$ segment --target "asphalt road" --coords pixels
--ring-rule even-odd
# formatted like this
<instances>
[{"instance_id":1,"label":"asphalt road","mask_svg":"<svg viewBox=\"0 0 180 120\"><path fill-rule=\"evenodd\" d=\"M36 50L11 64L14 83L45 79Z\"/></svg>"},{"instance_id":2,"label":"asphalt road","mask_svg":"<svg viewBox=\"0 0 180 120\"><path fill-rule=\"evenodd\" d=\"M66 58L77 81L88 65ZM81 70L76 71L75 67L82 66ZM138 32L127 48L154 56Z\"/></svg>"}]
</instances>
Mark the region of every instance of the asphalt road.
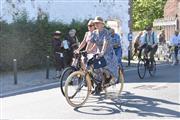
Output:
<instances>
[{"instance_id":1,"label":"asphalt road","mask_svg":"<svg viewBox=\"0 0 180 120\"><path fill-rule=\"evenodd\" d=\"M168 119L170 118L179 119L180 117L180 66L162 65L158 67L156 76L152 78L147 74L144 80L139 79L137 72L134 68L125 72L125 84L122 95L117 99L106 99L103 94L100 96L93 96L91 95L87 102L84 106L78 108L74 108L70 106L62 95L59 88L57 84L54 84L40 88L31 89L30 91L26 92L20 92L17 94L9 95L0 99L0 119L45 119L43 118L50 119L141 119L139 118L148 119Z\"/></svg>"}]
</instances>

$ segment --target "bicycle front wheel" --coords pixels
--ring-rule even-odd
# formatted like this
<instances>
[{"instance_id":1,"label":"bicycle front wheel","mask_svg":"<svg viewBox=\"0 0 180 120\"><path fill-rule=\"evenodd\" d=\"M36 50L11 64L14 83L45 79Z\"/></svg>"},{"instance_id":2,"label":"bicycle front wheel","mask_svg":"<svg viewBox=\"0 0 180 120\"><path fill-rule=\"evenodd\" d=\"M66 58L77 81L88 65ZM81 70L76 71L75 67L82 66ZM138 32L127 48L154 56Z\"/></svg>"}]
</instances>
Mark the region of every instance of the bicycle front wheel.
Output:
<instances>
[{"instance_id":1,"label":"bicycle front wheel","mask_svg":"<svg viewBox=\"0 0 180 120\"><path fill-rule=\"evenodd\" d=\"M138 68L138 74L141 80L142 79L143 79L145 75L146 71L146 68L144 60L140 59L138 63L137 70Z\"/></svg>"},{"instance_id":2,"label":"bicycle front wheel","mask_svg":"<svg viewBox=\"0 0 180 120\"><path fill-rule=\"evenodd\" d=\"M122 68L119 68L118 73L119 74L118 77L118 81L114 81L114 83L113 83L109 86L105 88L105 93L107 97L108 98L112 99L113 98L118 98L120 95L123 89L124 85L124 73ZM111 80L110 82L112 82Z\"/></svg>"},{"instance_id":3,"label":"bicycle front wheel","mask_svg":"<svg viewBox=\"0 0 180 120\"><path fill-rule=\"evenodd\" d=\"M84 72L80 71L76 71L71 74L70 75L67 79L65 83L65 96L67 101L71 106L76 107L82 106L87 100L88 97L90 93L91 85L90 80L87 80L87 76Z\"/></svg>"},{"instance_id":4,"label":"bicycle front wheel","mask_svg":"<svg viewBox=\"0 0 180 120\"><path fill-rule=\"evenodd\" d=\"M149 69L149 73L151 77L152 75L152 77L155 76L156 72L156 63L154 59L152 64L151 62L152 66L151 67L153 68Z\"/></svg>"},{"instance_id":5,"label":"bicycle front wheel","mask_svg":"<svg viewBox=\"0 0 180 120\"><path fill-rule=\"evenodd\" d=\"M77 70L73 67L67 67L67 69L66 67L62 73L60 80L60 88L63 95L64 96L65 96L64 92L64 88L65 82L70 74L74 72L75 71Z\"/></svg>"}]
</instances>

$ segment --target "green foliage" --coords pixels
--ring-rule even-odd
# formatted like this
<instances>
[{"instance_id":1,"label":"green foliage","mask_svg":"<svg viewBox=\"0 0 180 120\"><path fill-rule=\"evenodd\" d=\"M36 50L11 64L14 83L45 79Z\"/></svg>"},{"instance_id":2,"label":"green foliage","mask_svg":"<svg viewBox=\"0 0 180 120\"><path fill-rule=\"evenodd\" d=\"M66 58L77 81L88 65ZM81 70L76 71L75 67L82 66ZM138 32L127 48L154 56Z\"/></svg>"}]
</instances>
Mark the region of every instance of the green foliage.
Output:
<instances>
[{"instance_id":1,"label":"green foliage","mask_svg":"<svg viewBox=\"0 0 180 120\"><path fill-rule=\"evenodd\" d=\"M167 0L133 0L133 29L136 30L142 30L148 25L152 25L154 20L155 19L164 17L163 16L164 6Z\"/></svg>"},{"instance_id":2,"label":"green foliage","mask_svg":"<svg viewBox=\"0 0 180 120\"><path fill-rule=\"evenodd\" d=\"M8 70L12 69L12 61L15 57L17 60L19 69L25 69L41 67L45 66L46 60L46 56L49 55L52 59L52 47L51 45L52 35L54 31L59 30L63 33L61 39L63 39L66 34L67 34L69 30L73 28L77 30L77 36L81 42L87 29L87 20L81 22L73 20L71 24L65 24L61 22L57 21L49 21L49 20L48 16L41 17L36 20L29 20L27 14L24 10L19 16L14 17L14 22L9 24L4 21L0 21L0 68L4 70ZM53 61L51 58L51 62Z\"/></svg>"}]
</instances>

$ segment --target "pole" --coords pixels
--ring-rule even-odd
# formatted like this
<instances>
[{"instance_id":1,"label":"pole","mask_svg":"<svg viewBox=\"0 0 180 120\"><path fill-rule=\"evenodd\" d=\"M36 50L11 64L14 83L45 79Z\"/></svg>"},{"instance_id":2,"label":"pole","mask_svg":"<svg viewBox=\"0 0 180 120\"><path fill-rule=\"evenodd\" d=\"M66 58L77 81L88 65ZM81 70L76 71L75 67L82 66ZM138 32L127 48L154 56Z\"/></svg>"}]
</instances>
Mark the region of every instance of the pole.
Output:
<instances>
[{"instance_id":1,"label":"pole","mask_svg":"<svg viewBox=\"0 0 180 120\"><path fill-rule=\"evenodd\" d=\"M17 60L15 59L13 59L13 65L14 77L14 84L16 85L18 83L17 78Z\"/></svg>"},{"instance_id":2,"label":"pole","mask_svg":"<svg viewBox=\"0 0 180 120\"><path fill-rule=\"evenodd\" d=\"M129 67L131 63L130 62L131 58L131 54L130 45L128 48L128 65Z\"/></svg>"},{"instance_id":3,"label":"pole","mask_svg":"<svg viewBox=\"0 0 180 120\"><path fill-rule=\"evenodd\" d=\"M49 56L45 57L47 58L46 63L46 79L49 79Z\"/></svg>"}]
</instances>

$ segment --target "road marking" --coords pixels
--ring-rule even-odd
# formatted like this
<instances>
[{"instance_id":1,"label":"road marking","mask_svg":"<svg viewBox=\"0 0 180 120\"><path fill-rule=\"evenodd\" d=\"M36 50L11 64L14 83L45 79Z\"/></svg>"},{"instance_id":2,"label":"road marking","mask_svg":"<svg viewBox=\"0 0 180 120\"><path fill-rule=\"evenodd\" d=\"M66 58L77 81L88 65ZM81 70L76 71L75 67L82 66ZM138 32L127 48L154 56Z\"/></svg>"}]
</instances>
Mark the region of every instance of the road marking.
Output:
<instances>
[{"instance_id":1,"label":"road marking","mask_svg":"<svg viewBox=\"0 0 180 120\"><path fill-rule=\"evenodd\" d=\"M15 94L21 93L34 90L37 89L41 89L47 87L54 86L52 85L57 85L60 83L58 82L54 82L56 83L51 83L43 85L31 87L32 88L27 88L19 90L11 91L13 92L8 92L0 94L0 98L4 96L9 96ZM125 70L125 72L137 70L137 68L133 68L131 69ZM156 65L160 67L170 65L168 64L157 64L159 65Z\"/></svg>"},{"instance_id":2,"label":"road marking","mask_svg":"<svg viewBox=\"0 0 180 120\"><path fill-rule=\"evenodd\" d=\"M154 84L150 84L146 85L148 84L139 85L132 88L136 89L149 90L159 90L163 89L168 88L168 87L167 83L160 83L156 84L158 83L152 83Z\"/></svg>"}]
</instances>

